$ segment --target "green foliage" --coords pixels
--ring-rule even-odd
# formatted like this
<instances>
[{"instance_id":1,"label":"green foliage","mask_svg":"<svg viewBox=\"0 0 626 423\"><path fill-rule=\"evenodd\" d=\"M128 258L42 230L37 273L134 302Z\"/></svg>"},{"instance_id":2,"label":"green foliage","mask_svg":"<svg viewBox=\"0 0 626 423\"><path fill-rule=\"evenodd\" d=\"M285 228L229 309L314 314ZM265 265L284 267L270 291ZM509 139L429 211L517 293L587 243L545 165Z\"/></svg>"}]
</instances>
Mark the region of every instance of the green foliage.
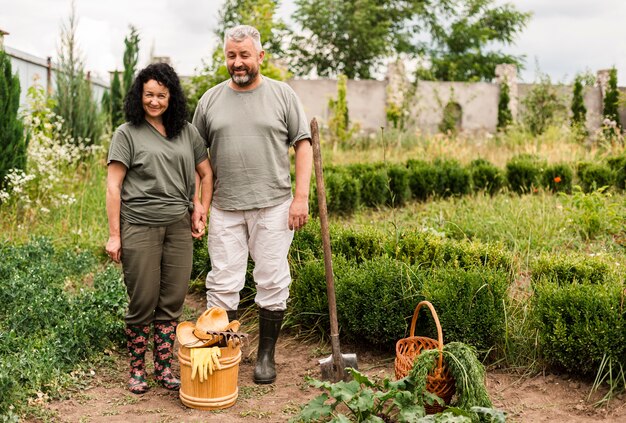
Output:
<instances>
[{"instance_id":1,"label":"green foliage","mask_svg":"<svg viewBox=\"0 0 626 423\"><path fill-rule=\"evenodd\" d=\"M533 87L522 101L523 108L522 113L522 120L525 126L530 133L535 136L543 134L549 126L563 120L566 112L566 108L551 82L550 77L546 75L539 75L539 81L534 84Z\"/></svg>"},{"instance_id":2,"label":"green foliage","mask_svg":"<svg viewBox=\"0 0 626 423\"><path fill-rule=\"evenodd\" d=\"M69 372L82 362L100 353L114 342L119 345L123 339L123 317L126 305L126 294L119 271L111 266L105 269L99 268L93 255L78 251L54 249L47 239L35 239L23 246L0 245L0 253L3 259L0 263L0 300L4 306L0 313L0 390L3 394L0 398L0 415L6 415L12 406L17 414L26 406L27 400L39 392L46 394L56 393L69 377ZM89 279L93 279L93 287L88 284Z\"/></svg>"},{"instance_id":3,"label":"green foliage","mask_svg":"<svg viewBox=\"0 0 626 423\"><path fill-rule=\"evenodd\" d=\"M357 230L340 226L333 225L330 230L331 234L331 246L333 254L341 256L348 260L360 263L386 254L388 240L385 235L375 228L367 227Z\"/></svg>"},{"instance_id":4,"label":"green foliage","mask_svg":"<svg viewBox=\"0 0 626 423\"><path fill-rule=\"evenodd\" d=\"M350 168L358 172L357 169L360 169L361 191L361 198L365 206L370 207L378 207L387 204L390 197L390 191L388 174L384 167L372 165L367 167L363 165L359 166L352 165Z\"/></svg>"},{"instance_id":5,"label":"green foliage","mask_svg":"<svg viewBox=\"0 0 626 423\"><path fill-rule=\"evenodd\" d=\"M534 156L525 154L521 154L514 157L506 163L506 177L511 190L519 194L528 193L532 192L534 188L538 186L545 163Z\"/></svg>"},{"instance_id":6,"label":"green foliage","mask_svg":"<svg viewBox=\"0 0 626 423\"><path fill-rule=\"evenodd\" d=\"M18 76L13 74L10 59L4 51L0 48L0 160L0 190L5 187L5 177L10 169L15 169L24 170L26 167L27 153L27 139L24 133L24 127L21 121L18 117L18 113L20 96L20 84Z\"/></svg>"},{"instance_id":7,"label":"green foliage","mask_svg":"<svg viewBox=\"0 0 626 423\"><path fill-rule=\"evenodd\" d=\"M510 97L510 89L508 83L505 81L500 84L499 96L498 105L498 117L497 128L500 130L505 130L512 123L513 119L511 111L509 107Z\"/></svg>"},{"instance_id":8,"label":"green foliage","mask_svg":"<svg viewBox=\"0 0 626 423\"><path fill-rule=\"evenodd\" d=\"M615 175L611 168L607 165L600 163L579 163L577 171L578 177L583 191L587 193L604 187L609 187L613 185L615 180Z\"/></svg>"},{"instance_id":9,"label":"green foliage","mask_svg":"<svg viewBox=\"0 0 626 423\"><path fill-rule=\"evenodd\" d=\"M122 87L120 81L120 76L119 71L115 70L112 77L111 86L111 103L110 107L111 119L111 124L112 128L116 128L120 125L125 121L123 106L123 99L124 95L122 92Z\"/></svg>"},{"instance_id":10,"label":"green foliage","mask_svg":"<svg viewBox=\"0 0 626 423\"><path fill-rule=\"evenodd\" d=\"M387 166L387 173L389 180L389 187L390 195L388 199L388 205L395 207L399 207L404 206L411 196L411 191L409 183L409 171L405 166L394 164Z\"/></svg>"},{"instance_id":11,"label":"green foliage","mask_svg":"<svg viewBox=\"0 0 626 423\"><path fill-rule=\"evenodd\" d=\"M586 118L587 110L584 101L583 88L584 90L583 79L581 75L577 75L574 81L572 98L571 105L571 111L572 115L571 120L572 127L585 128L586 124Z\"/></svg>"},{"instance_id":12,"label":"green foliage","mask_svg":"<svg viewBox=\"0 0 626 423\"><path fill-rule=\"evenodd\" d=\"M544 358L549 364L573 373L583 375L593 375L598 369L605 356L611 358L614 365L622 361L626 353L626 321L623 306L623 285L614 283L596 284L581 283L561 284L555 282L543 281L535 285L534 308L539 325L539 338L541 350Z\"/></svg>"},{"instance_id":13,"label":"green foliage","mask_svg":"<svg viewBox=\"0 0 626 423\"><path fill-rule=\"evenodd\" d=\"M422 267L444 267L464 269L480 268L484 267L496 270L511 271L513 264L513 256L499 244L495 243L487 244L474 241L457 241L426 233L413 230L400 232L390 248L393 257L406 263L418 264Z\"/></svg>"},{"instance_id":14,"label":"green foliage","mask_svg":"<svg viewBox=\"0 0 626 423\"><path fill-rule=\"evenodd\" d=\"M471 176L469 170L461 166L459 162L455 160L445 160L437 159L433 164L436 171L436 180L434 189L436 194L444 198L449 196L466 195L471 191Z\"/></svg>"},{"instance_id":15,"label":"green foliage","mask_svg":"<svg viewBox=\"0 0 626 423\"><path fill-rule=\"evenodd\" d=\"M543 253L533 260L530 267L532 281L536 283L541 280L550 280L560 285L586 282L594 284L602 284L613 279L611 264L604 258L572 253L564 254Z\"/></svg>"},{"instance_id":16,"label":"green foliage","mask_svg":"<svg viewBox=\"0 0 626 423\"><path fill-rule=\"evenodd\" d=\"M409 177L409 184L412 195L412 197L423 202L427 199L434 193L437 179L437 169L431 164L422 160L417 160L411 159L406 163L409 170L408 179Z\"/></svg>"},{"instance_id":17,"label":"green foliage","mask_svg":"<svg viewBox=\"0 0 626 423\"><path fill-rule=\"evenodd\" d=\"M519 68L522 64L522 57L506 54L494 48L494 46L512 44L517 36L523 30L530 18L531 14L518 11L512 4L495 5L493 0L472 0L461 3L453 2L424 3L428 9L439 9L435 16L421 15L418 19L427 21L425 26L429 29L430 36L427 41L418 42L415 51L431 65L427 68L417 68L417 79L453 81L491 81L495 76L495 66L504 63L514 64Z\"/></svg>"},{"instance_id":18,"label":"green foliage","mask_svg":"<svg viewBox=\"0 0 626 423\"><path fill-rule=\"evenodd\" d=\"M442 401L437 396L425 390L427 376L434 368L437 350L427 350L417 356L413 368L406 377L397 381L392 381L386 378L381 381L373 380L354 369L348 369L352 380L333 383L307 378L312 387L321 388L324 392L304 406L290 422L322 422L326 421L341 422L379 422L396 421L402 423L450 422L465 423L486 421L505 422L504 414L499 410L493 408L485 387L485 371L471 347L458 343L444 346L444 356L457 383L458 395L455 406L446 408L443 412L427 416L424 405Z\"/></svg>"},{"instance_id":19,"label":"green foliage","mask_svg":"<svg viewBox=\"0 0 626 423\"><path fill-rule=\"evenodd\" d=\"M609 78L603 101L603 117L615 123L617 128L621 129L621 126L619 114L619 96L620 96L617 84L617 71L614 66L609 72Z\"/></svg>"},{"instance_id":20,"label":"green foliage","mask_svg":"<svg viewBox=\"0 0 626 423\"><path fill-rule=\"evenodd\" d=\"M460 105L456 102L450 101L446 105L443 110L443 116L438 128L440 132L448 134L457 134L462 126L462 109Z\"/></svg>"},{"instance_id":21,"label":"green foliage","mask_svg":"<svg viewBox=\"0 0 626 423\"><path fill-rule=\"evenodd\" d=\"M365 261L357 267L350 265L350 271L343 271L337 279L337 308L341 326L346 337L360 342L366 341L372 345L389 348L404 334L406 326L404 317L411 315L415 304L422 300L421 291L421 280L416 272L417 268L408 267L405 263L384 257Z\"/></svg>"},{"instance_id":22,"label":"green foliage","mask_svg":"<svg viewBox=\"0 0 626 423\"><path fill-rule=\"evenodd\" d=\"M330 98L328 104L328 108L330 113L328 123L330 136L334 150L339 146L346 146L358 129L358 125L350 125L347 101L347 79L345 75L339 75L337 82L337 99Z\"/></svg>"},{"instance_id":23,"label":"green foliage","mask_svg":"<svg viewBox=\"0 0 626 423\"><path fill-rule=\"evenodd\" d=\"M490 195L494 195L500 192L503 188L505 184L505 177L503 171L489 162L483 159L475 159L470 164L469 168L474 191L484 191Z\"/></svg>"},{"instance_id":24,"label":"green foliage","mask_svg":"<svg viewBox=\"0 0 626 423\"><path fill-rule=\"evenodd\" d=\"M371 0L352 0L339 2L332 0L297 0L293 19L305 32L301 35L295 35L290 47L292 60L292 68L297 75L307 75L313 72L320 77L333 77L342 73L350 79L370 79L376 70L396 47L403 43L405 50L412 30L405 25L416 15L418 6L409 2L382 2Z\"/></svg>"},{"instance_id":25,"label":"green foliage","mask_svg":"<svg viewBox=\"0 0 626 423\"><path fill-rule=\"evenodd\" d=\"M485 353L496 345L502 345L505 332L505 320L504 303L507 297L507 291L509 284L509 277L507 272L483 268L465 269L454 269L442 268L432 272L423 282L423 296L432 303L437 311L444 333L445 342L452 341L461 341L474 346Z\"/></svg>"},{"instance_id":26,"label":"green foliage","mask_svg":"<svg viewBox=\"0 0 626 423\"><path fill-rule=\"evenodd\" d=\"M614 183L617 188L621 190L626 189L626 155L618 155L618 156L607 158L607 164L611 169L614 173Z\"/></svg>"},{"instance_id":27,"label":"green foliage","mask_svg":"<svg viewBox=\"0 0 626 423\"><path fill-rule=\"evenodd\" d=\"M605 188L601 188L587 193L581 190L580 186L575 186L573 194L567 197L562 197L566 199L565 206L570 213L571 218L574 224L573 229L585 240L590 240L601 234L611 230L615 224L621 226L620 219L617 213L616 204L607 201L608 195Z\"/></svg>"},{"instance_id":28,"label":"green foliage","mask_svg":"<svg viewBox=\"0 0 626 423\"><path fill-rule=\"evenodd\" d=\"M56 100L55 113L63 118L62 124L64 129L74 143L88 145L99 144L102 133L102 124L99 118L97 102L92 98L92 92L90 84L86 77L84 70L84 60L78 46L76 35L78 20L75 13L74 4L67 22L61 29L61 41L58 53L59 59L59 68L56 74L56 91L55 96Z\"/></svg>"},{"instance_id":29,"label":"green foliage","mask_svg":"<svg viewBox=\"0 0 626 423\"><path fill-rule=\"evenodd\" d=\"M325 173L325 181L324 181L327 200L327 209L329 213L336 213L346 215L353 213L359 205L361 200L360 195L361 185L360 181L348 172L339 170ZM313 199L312 204L317 204L317 191L313 189ZM314 214L318 213L316 208Z\"/></svg>"},{"instance_id":30,"label":"green foliage","mask_svg":"<svg viewBox=\"0 0 626 423\"><path fill-rule=\"evenodd\" d=\"M124 42L125 48L123 58L123 62L124 68L122 77L123 83L122 87L123 91L123 98L128 93L135 77L139 54L139 46L140 38L137 30L133 25L129 25L129 34L125 37Z\"/></svg>"},{"instance_id":31,"label":"green foliage","mask_svg":"<svg viewBox=\"0 0 626 423\"><path fill-rule=\"evenodd\" d=\"M293 322L307 329L313 329L322 334L327 333L330 324L328 316L328 307L324 261L320 259L308 261L299 267L290 288L289 308ZM335 259L333 263L335 269L340 268L341 260Z\"/></svg>"},{"instance_id":32,"label":"green foliage","mask_svg":"<svg viewBox=\"0 0 626 423\"><path fill-rule=\"evenodd\" d=\"M541 176L542 180L542 185L553 192L562 192L571 193L574 174L572 169L568 164L562 163L560 164L555 164L547 166L544 170Z\"/></svg>"}]
</instances>

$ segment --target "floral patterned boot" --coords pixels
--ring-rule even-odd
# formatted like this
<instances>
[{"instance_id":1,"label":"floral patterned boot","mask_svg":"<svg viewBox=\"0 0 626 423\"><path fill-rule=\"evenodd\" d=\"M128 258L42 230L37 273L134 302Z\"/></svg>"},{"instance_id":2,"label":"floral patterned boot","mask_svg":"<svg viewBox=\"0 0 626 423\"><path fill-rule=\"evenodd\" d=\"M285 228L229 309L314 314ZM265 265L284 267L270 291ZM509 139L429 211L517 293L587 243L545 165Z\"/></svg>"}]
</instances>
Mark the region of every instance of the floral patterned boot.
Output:
<instances>
[{"instance_id":1,"label":"floral patterned boot","mask_svg":"<svg viewBox=\"0 0 626 423\"><path fill-rule=\"evenodd\" d=\"M129 391L135 394L142 394L148 391L149 387L146 380L145 363L145 354L149 339L150 329L150 325L127 325L125 331L127 338L127 346L130 356L130 377L128 383L128 387Z\"/></svg>"},{"instance_id":2,"label":"floral patterned boot","mask_svg":"<svg viewBox=\"0 0 626 423\"><path fill-rule=\"evenodd\" d=\"M173 348L176 335L176 331L177 321L154 321L154 357L155 377L158 383L167 389L172 390L178 390L180 386L180 380L174 377L172 373L171 366L173 354Z\"/></svg>"}]
</instances>

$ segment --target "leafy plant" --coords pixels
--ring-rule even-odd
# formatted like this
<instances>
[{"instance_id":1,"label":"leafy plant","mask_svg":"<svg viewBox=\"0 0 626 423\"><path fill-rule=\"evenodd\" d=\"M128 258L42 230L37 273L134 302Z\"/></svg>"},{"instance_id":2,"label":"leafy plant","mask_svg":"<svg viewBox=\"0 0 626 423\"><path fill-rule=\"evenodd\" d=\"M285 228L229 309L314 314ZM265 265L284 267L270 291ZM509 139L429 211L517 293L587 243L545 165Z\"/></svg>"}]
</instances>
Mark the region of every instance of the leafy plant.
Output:
<instances>
[{"instance_id":1,"label":"leafy plant","mask_svg":"<svg viewBox=\"0 0 626 423\"><path fill-rule=\"evenodd\" d=\"M470 164L469 169L471 174L471 178L474 191L484 191L490 195L494 195L501 191L505 183L504 172L494 165L483 159L475 159Z\"/></svg>"},{"instance_id":2,"label":"leafy plant","mask_svg":"<svg viewBox=\"0 0 626 423\"><path fill-rule=\"evenodd\" d=\"M566 111L566 108L547 75L540 75L539 80L533 87L522 101L524 107L522 113L522 120L530 133L535 136L543 134L549 126L563 119Z\"/></svg>"},{"instance_id":3,"label":"leafy plant","mask_svg":"<svg viewBox=\"0 0 626 423\"><path fill-rule=\"evenodd\" d=\"M571 111L572 115L571 120L571 126L578 128L585 128L586 122L586 118L587 110L584 101L583 91L584 87L583 82L583 78L581 75L577 75L574 81L572 98L571 105Z\"/></svg>"},{"instance_id":4,"label":"leafy plant","mask_svg":"<svg viewBox=\"0 0 626 423\"><path fill-rule=\"evenodd\" d=\"M532 192L535 187L539 184L539 179L542 173L545 163L544 163L536 157L528 154L521 154L508 161L506 165L506 177L511 190L520 194Z\"/></svg>"},{"instance_id":5,"label":"leafy plant","mask_svg":"<svg viewBox=\"0 0 626 423\"><path fill-rule=\"evenodd\" d=\"M441 399L426 390L426 377L434 368L438 350L426 350L416 357L413 368L406 377L394 382L386 378L380 381L372 381L365 375L354 369L348 369L354 380L333 383L307 378L310 384L325 391L304 406L299 413L291 422L318 422L323 421L346 422L410 422L414 423L439 422L476 422L483 421L504 422L505 418L502 412L493 408L484 385L485 374L484 367L477 359L472 348L460 343L452 343L444 347L444 356L455 379L458 393L457 400L452 406L435 415L426 415L425 404L441 403Z\"/></svg>"},{"instance_id":6,"label":"leafy plant","mask_svg":"<svg viewBox=\"0 0 626 423\"><path fill-rule=\"evenodd\" d=\"M609 78L603 101L603 115L605 119L615 123L613 124L621 131L621 126L619 114L619 91L617 85L617 69L614 67L609 70Z\"/></svg>"},{"instance_id":7,"label":"leafy plant","mask_svg":"<svg viewBox=\"0 0 626 423\"><path fill-rule=\"evenodd\" d=\"M504 80L500 85L498 105L498 117L497 126L498 130L505 130L512 123L513 119L511 111L509 107L510 97L510 90L508 82Z\"/></svg>"},{"instance_id":8,"label":"leafy plant","mask_svg":"<svg viewBox=\"0 0 626 423\"><path fill-rule=\"evenodd\" d=\"M544 170L541 176L542 180L542 185L553 192L563 192L567 193L571 192L574 174L570 166L564 163L559 164L548 165Z\"/></svg>"},{"instance_id":9,"label":"leafy plant","mask_svg":"<svg viewBox=\"0 0 626 423\"><path fill-rule=\"evenodd\" d=\"M27 148L27 140L24 134L23 125L21 121L18 117L18 112L20 96L20 84L18 76L12 73L11 61L8 55L0 48L0 94L0 112L0 155L0 190L5 187L5 177L11 169L20 170L24 170L26 166Z\"/></svg>"},{"instance_id":10,"label":"leafy plant","mask_svg":"<svg viewBox=\"0 0 626 423\"><path fill-rule=\"evenodd\" d=\"M575 186L572 195L568 197L562 197L566 199L566 207L570 213L575 224L573 227L586 241L594 238L598 235L612 228L615 220L617 218L616 205L607 201L609 194L606 187L586 193L579 186Z\"/></svg>"}]
</instances>

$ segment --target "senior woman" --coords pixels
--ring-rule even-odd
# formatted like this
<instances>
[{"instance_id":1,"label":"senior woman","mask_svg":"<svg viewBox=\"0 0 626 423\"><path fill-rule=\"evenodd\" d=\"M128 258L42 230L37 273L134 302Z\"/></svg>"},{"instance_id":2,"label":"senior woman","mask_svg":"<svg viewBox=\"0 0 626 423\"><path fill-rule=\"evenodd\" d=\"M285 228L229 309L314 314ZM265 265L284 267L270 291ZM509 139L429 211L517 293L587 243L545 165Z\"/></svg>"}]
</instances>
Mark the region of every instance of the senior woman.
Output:
<instances>
[{"instance_id":1,"label":"senior woman","mask_svg":"<svg viewBox=\"0 0 626 423\"><path fill-rule=\"evenodd\" d=\"M127 342L131 366L128 388L132 393L141 394L148 390L144 358L152 325L154 329L154 366L155 378L160 385L171 390L179 389L180 382L172 373L171 366L177 321L181 314L192 268L193 238L203 236L206 217L212 194L212 174L203 140L195 128L186 121L187 112L185 100L179 79L172 67L163 63L149 65L138 73L125 99L124 110L127 122L121 125L113 135L108 157L106 205L109 227L109 238L105 248L111 259L122 264L125 283L129 297L128 311L125 317ZM201 201L196 195L196 171L199 176Z\"/></svg>"}]
</instances>

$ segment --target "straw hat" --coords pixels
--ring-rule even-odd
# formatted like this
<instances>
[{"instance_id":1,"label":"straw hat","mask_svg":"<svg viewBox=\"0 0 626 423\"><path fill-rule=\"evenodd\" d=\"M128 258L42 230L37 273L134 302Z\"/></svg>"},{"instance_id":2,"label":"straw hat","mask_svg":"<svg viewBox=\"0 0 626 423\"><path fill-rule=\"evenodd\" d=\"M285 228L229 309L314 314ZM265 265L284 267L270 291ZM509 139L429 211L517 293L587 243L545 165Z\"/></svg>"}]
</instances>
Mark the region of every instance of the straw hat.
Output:
<instances>
[{"instance_id":1,"label":"straw hat","mask_svg":"<svg viewBox=\"0 0 626 423\"><path fill-rule=\"evenodd\" d=\"M181 322L177 327L177 337L181 345L190 348L195 348L213 345L219 341L220 337L206 332L223 332L230 331L235 332L239 329L240 325L239 321L235 320L229 322L227 314L223 308L214 306L208 309L199 316L195 324L189 321Z\"/></svg>"}]
</instances>

